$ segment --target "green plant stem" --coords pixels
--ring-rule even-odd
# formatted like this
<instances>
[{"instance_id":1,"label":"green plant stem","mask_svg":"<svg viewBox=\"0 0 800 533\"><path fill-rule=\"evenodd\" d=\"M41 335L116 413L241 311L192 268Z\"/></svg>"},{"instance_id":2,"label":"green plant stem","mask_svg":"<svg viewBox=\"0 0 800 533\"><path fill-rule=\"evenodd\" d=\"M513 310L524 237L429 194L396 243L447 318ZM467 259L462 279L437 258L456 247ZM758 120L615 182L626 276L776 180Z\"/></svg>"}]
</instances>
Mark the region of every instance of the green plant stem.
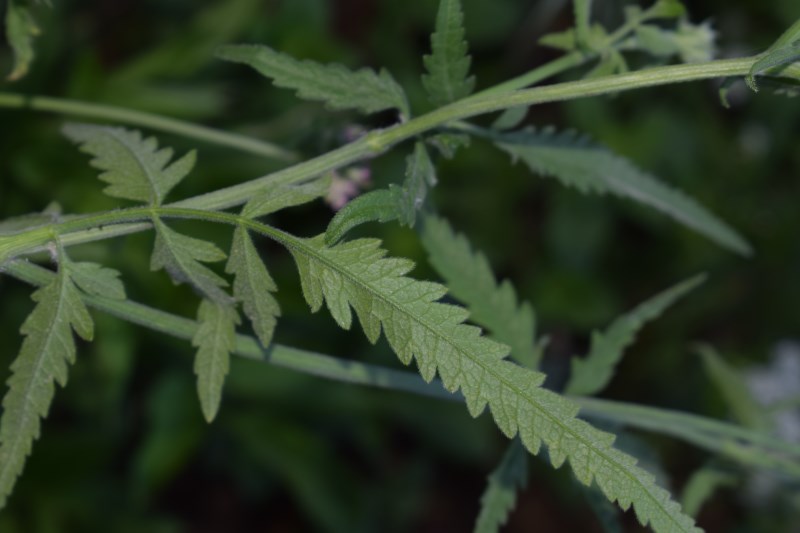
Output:
<instances>
[{"instance_id":1,"label":"green plant stem","mask_svg":"<svg viewBox=\"0 0 800 533\"><path fill-rule=\"evenodd\" d=\"M117 122L167 132L261 156L288 162L295 162L298 158L297 154L276 145L256 139L150 113L101 104L43 96L30 96L12 93L0 92L0 107L52 112L68 115Z\"/></svg>"},{"instance_id":2,"label":"green plant stem","mask_svg":"<svg viewBox=\"0 0 800 533\"><path fill-rule=\"evenodd\" d=\"M571 398L582 406L582 416L603 420L674 437L716 453L722 453L745 465L775 466L771 456L764 456L764 450L784 450L800 457L798 446L785 443L764 434L691 414L649 407L589 398ZM308 351L276 344L264 350L255 338L237 334L235 353L242 357L332 380L372 387L400 391L442 400L463 401L461 395L448 393L436 379L428 385L418 374L333 357ZM81 295L89 306L135 324L187 340L192 339L199 325L196 321L174 315L128 300L117 300L87 295ZM46 285L55 274L40 266L23 261L13 261L3 265L2 271L18 279L36 286ZM733 442L741 443L738 447L732 446ZM742 445L752 446L747 450Z\"/></svg>"},{"instance_id":3,"label":"green plant stem","mask_svg":"<svg viewBox=\"0 0 800 533\"><path fill-rule=\"evenodd\" d=\"M496 95L474 96L457 102L388 129L372 131L360 139L327 153L263 177L175 203L169 206L209 210L224 209L244 203L268 184L289 184L307 181L327 172L382 153L393 145L448 123L511 107L524 106L582 98L668 84L713 78L746 75L758 57L731 59L684 65L667 66L593 79L555 84ZM85 236L87 241L105 238L104 229L93 229L91 234L64 240L65 245L79 244ZM145 226L137 225L126 228L115 228L115 236L140 230ZM11 256L3 253L3 243L7 238L0 240L0 263ZM25 240L26 232L13 236Z\"/></svg>"}]
</instances>

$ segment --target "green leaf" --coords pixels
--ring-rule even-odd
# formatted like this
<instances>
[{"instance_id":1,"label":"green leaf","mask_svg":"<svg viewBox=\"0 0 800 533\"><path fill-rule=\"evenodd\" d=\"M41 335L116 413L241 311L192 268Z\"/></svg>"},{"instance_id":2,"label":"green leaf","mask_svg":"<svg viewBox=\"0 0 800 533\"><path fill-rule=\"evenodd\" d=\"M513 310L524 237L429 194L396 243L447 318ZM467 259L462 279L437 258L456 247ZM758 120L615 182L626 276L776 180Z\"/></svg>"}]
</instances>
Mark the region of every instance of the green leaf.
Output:
<instances>
[{"instance_id":1,"label":"green leaf","mask_svg":"<svg viewBox=\"0 0 800 533\"><path fill-rule=\"evenodd\" d=\"M765 56L754 63L749 73L745 78L747 84L754 92L758 92L758 88L755 77L765 72L768 72L779 67L800 61L800 41L774 49L770 49Z\"/></svg>"},{"instance_id":2,"label":"green leaf","mask_svg":"<svg viewBox=\"0 0 800 533\"><path fill-rule=\"evenodd\" d=\"M202 411L207 422L213 421L219 409L225 377L229 371L230 361L230 353L235 349L236 339L236 326L241 322L234 306L225 304L219 304L210 300L204 299L199 306L198 315L199 327L192 340L192 345L198 348L193 369L197 375L197 388Z\"/></svg>"},{"instance_id":3,"label":"green leaf","mask_svg":"<svg viewBox=\"0 0 800 533\"><path fill-rule=\"evenodd\" d=\"M154 137L144 138L139 131L121 128L78 123L68 123L62 128L63 133L74 142L81 144L81 150L94 156L91 165L104 171L98 178L110 184L103 192L113 197L132 200L154 205L160 205L170 190L182 180L192 169L196 160L196 151L191 151L181 158L167 166L173 155L173 150L169 148L158 149L157 141Z\"/></svg>"},{"instance_id":4,"label":"green leaf","mask_svg":"<svg viewBox=\"0 0 800 533\"><path fill-rule=\"evenodd\" d=\"M150 266L153 271L164 268L176 284L187 282L202 295L221 305L229 304L232 299L222 288L228 285L227 281L200 262L219 262L226 258L226 254L211 242L183 235L166 226L160 219L154 217L153 221L156 232L156 238Z\"/></svg>"},{"instance_id":5,"label":"green leaf","mask_svg":"<svg viewBox=\"0 0 800 533\"><path fill-rule=\"evenodd\" d=\"M686 9L682 2L675 0L659 0L646 10L647 18L676 18L686 14Z\"/></svg>"},{"instance_id":6,"label":"green leaf","mask_svg":"<svg viewBox=\"0 0 800 533\"><path fill-rule=\"evenodd\" d=\"M427 194L428 186L434 187L437 182L436 171L423 142L416 142L413 154L406 159L406 178L401 188L396 185L390 186L390 190L397 203L400 215L399 220L402 225L413 227L416 220L416 213L422 207Z\"/></svg>"},{"instance_id":7,"label":"green leaf","mask_svg":"<svg viewBox=\"0 0 800 533\"><path fill-rule=\"evenodd\" d=\"M27 74L35 56L33 45L33 41L41 32L27 7L16 6L14 0L8 0L5 21L6 36L14 54L14 64L12 70L7 77L7 81L16 81L22 78Z\"/></svg>"},{"instance_id":8,"label":"green leaf","mask_svg":"<svg viewBox=\"0 0 800 533\"><path fill-rule=\"evenodd\" d=\"M65 267L69 270L70 279L82 290L89 295L104 297L117 300L122 300L126 298L125 288L120 279L120 272L114 269L108 268L96 263L86 262L77 262L79 263L68 262Z\"/></svg>"},{"instance_id":9,"label":"green leaf","mask_svg":"<svg viewBox=\"0 0 800 533\"><path fill-rule=\"evenodd\" d=\"M585 50L590 50L590 15L592 0L573 0L573 5L575 20L575 36L576 42L579 48Z\"/></svg>"},{"instance_id":10,"label":"green leaf","mask_svg":"<svg viewBox=\"0 0 800 533\"><path fill-rule=\"evenodd\" d=\"M686 513L692 516L697 516L704 503L710 498L717 489L724 487L734 487L738 485L736 476L731 473L712 466L705 466L695 471L685 485L681 497L682 505Z\"/></svg>"},{"instance_id":11,"label":"green leaf","mask_svg":"<svg viewBox=\"0 0 800 533\"><path fill-rule=\"evenodd\" d=\"M695 346L695 350L701 357L706 371L716 388L721 394L737 420L744 426L767 433L771 432L774 428L771 420L765 408L761 406L750 391L742 376L733 368L709 345L701 344Z\"/></svg>"},{"instance_id":12,"label":"green leaf","mask_svg":"<svg viewBox=\"0 0 800 533\"><path fill-rule=\"evenodd\" d=\"M685 63L703 62L712 60L715 54L715 47L716 33L711 27L709 21L696 25L682 19L675 30L668 30L655 25L642 25L637 27L635 31L636 47L654 56L667 57L676 55Z\"/></svg>"},{"instance_id":13,"label":"green leaf","mask_svg":"<svg viewBox=\"0 0 800 533\"><path fill-rule=\"evenodd\" d=\"M4 506L32 448L33 442L40 436L40 419L46 417L55 393L54 381L64 387L67 381L68 363L74 363L76 354L72 330L87 341L93 339L93 323L77 289L70 278L68 269L60 268L58 274L46 285L34 292L32 298L37 304L20 329L25 338L18 356L11 366L11 375L7 383L9 388L3 400L3 413L0 422L0 509Z\"/></svg>"},{"instance_id":14,"label":"green leaf","mask_svg":"<svg viewBox=\"0 0 800 533\"><path fill-rule=\"evenodd\" d=\"M0 235L9 235L47 225L57 222L62 213L62 207L56 202L52 202L42 211L7 218L0 221Z\"/></svg>"},{"instance_id":15,"label":"green leaf","mask_svg":"<svg viewBox=\"0 0 800 533\"><path fill-rule=\"evenodd\" d=\"M474 533L497 533L507 521L509 513L515 508L517 496L517 490L525 487L527 479L527 455L524 447L519 439L514 439L509 445L499 465L489 476L487 486L481 498L481 509L474 529Z\"/></svg>"},{"instance_id":16,"label":"green leaf","mask_svg":"<svg viewBox=\"0 0 800 533\"><path fill-rule=\"evenodd\" d=\"M338 324L347 329L352 324L351 305L369 340L375 343L383 330L391 347L406 365L416 358L421 375L429 382L438 373L445 388L452 392L461 389L471 416L478 416L488 404L499 428L510 438L519 433L526 448L536 455L543 444L547 445L551 463L557 468L569 459L575 476L586 485L594 479L607 497L625 509L633 505L641 523L650 523L656 531L697 531L691 519L683 514L667 492L657 486L650 474L635 465L637 460L611 447L615 436L600 431L583 421L575 418L578 408L575 403L540 386L546 376L505 360L509 348L482 336L479 328L462 324L469 314L462 308L437 302L447 291L442 285L406 278L414 263L405 259L387 258L377 239L359 239L327 248L321 235L312 239L300 239L281 232L280 239L289 249L298 264L304 295L313 310L317 310L325 303Z\"/></svg>"},{"instance_id":17,"label":"green leaf","mask_svg":"<svg viewBox=\"0 0 800 533\"><path fill-rule=\"evenodd\" d=\"M475 76L468 76L471 60L468 54L468 45L465 39L465 31L463 25L463 13L460 0L440 0L435 31L431 37L432 54L423 56L423 62L428 73L422 76L422 82L432 103L437 106L443 106L470 95L475 87Z\"/></svg>"},{"instance_id":18,"label":"green leaf","mask_svg":"<svg viewBox=\"0 0 800 533\"><path fill-rule=\"evenodd\" d=\"M379 74L370 69L364 68L357 71L352 71L339 64L324 65L307 60L299 61L288 55L260 45L227 45L218 49L216 56L221 59L249 65L265 76L271 79L276 86L295 90L300 98L325 102L330 109L337 110L353 109L369 114L393 108L399 110L404 116L409 117L408 103L404 91L386 70L382 69Z\"/></svg>"},{"instance_id":19,"label":"green leaf","mask_svg":"<svg viewBox=\"0 0 800 533\"><path fill-rule=\"evenodd\" d=\"M638 169L625 159L573 132L556 133L551 127L538 131L531 128L508 134L488 133L499 147L510 154L515 159L520 159L534 172L555 177L565 185L577 188L580 192L609 193L634 200L654 208L702 234L721 245L745 255L752 253L750 246L732 229L692 199L681 192L671 188Z\"/></svg>"},{"instance_id":20,"label":"green leaf","mask_svg":"<svg viewBox=\"0 0 800 533\"><path fill-rule=\"evenodd\" d=\"M350 229L367 222L378 221L383 223L399 219L402 215L395 195L390 189L380 189L359 196L346 204L333 218L326 229L325 238L327 244L334 244L343 238Z\"/></svg>"},{"instance_id":21,"label":"green leaf","mask_svg":"<svg viewBox=\"0 0 800 533\"><path fill-rule=\"evenodd\" d=\"M464 147L468 147L471 141L469 135L456 133L441 133L429 136L425 139L427 143L437 149L442 156L447 159L452 159L460 148Z\"/></svg>"},{"instance_id":22,"label":"green leaf","mask_svg":"<svg viewBox=\"0 0 800 533\"><path fill-rule=\"evenodd\" d=\"M277 290L277 286L268 272L264 263L261 259L247 231L241 227L237 227L234 233L230 257L225 271L234 275L233 292L235 298L242 303L245 314L251 322L254 330L263 347L270 346L277 320L281 313L279 305L273 294Z\"/></svg>"},{"instance_id":23,"label":"green leaf","mask_svg":"<svg viewBox=\"0 0 800 533\"><path fill-rule=\"evenodd\" d=\"M483 253L473 251L465 235L456 234L445 219L431 215L425 217L420 240L427 252L431 264L447 283L450 294L466 305L470 312L470 319L491 332L493 338L511 347L511 356L523 365L535 369L541 358L541 351L535 344L535 316L532 306L527 302L518 303L513 286L507 280L498 285L489 264Z\"/></svg>"},{"instance_id":24,"label":"green leaf","mask_svg":"<svg viewBox=\"0 0 800 533\"><path fill-rule=\"evenodd\" d=\"M242 215L249 218L255 218L267 215L285 208L304 204L326 195L330 187L331 180L330 175L302 185L271 185L267 187L258 195L249 200L242 211Z\"/></svg>"},{"instance_id":25,"label":"green leaf","mask_svg":"<svg viewBox=\"0 0 800 533\"><path fill-rule=\"evenodd\" d=\"M648 322L657 318L672 304L705 281L705 275L699 275L680 283L658 294L639 305L631 311L615 320L605 332L593 331L590 352L585 359L573 358L571 376L564 393L571 395L594 395L606 386L613 376L616 366L624 354L624 350L633 343L639 330Z\"/></svg>"}]
</instances>

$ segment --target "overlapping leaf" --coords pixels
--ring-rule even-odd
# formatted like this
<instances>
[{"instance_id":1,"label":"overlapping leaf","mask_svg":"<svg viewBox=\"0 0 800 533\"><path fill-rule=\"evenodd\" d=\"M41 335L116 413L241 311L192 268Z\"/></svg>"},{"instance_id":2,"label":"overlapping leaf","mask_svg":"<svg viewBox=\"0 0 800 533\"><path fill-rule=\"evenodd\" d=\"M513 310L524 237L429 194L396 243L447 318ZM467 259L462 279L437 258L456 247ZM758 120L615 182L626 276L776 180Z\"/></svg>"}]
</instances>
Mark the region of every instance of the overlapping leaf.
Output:
<instances>
[{"instance_id":1,"label":"overlapping leaf","mask_svg":"<svg viewBox=\"0 0 800 533\"><path fill-rule=\"evenodd\" d=\"M422 81L432 103L438 106L446 105L469 95L473 91L475 84L475 76L469 76L471 59L468 54L468 46L463 25L463 13L460 0L440 0L435 30L431 37L432 54L423 57L423 62L429 74L422 76Z\"/></svg>"},{"instance_id":2,"label":"overlapping leaf","mask_svg":"<svg viewBox=\"0 0 800 533\"><path fill-rule=\"evenodd\" d=\"M466 305L470 312L470 319L490 331L493 338L511 347L511 356L522 364L530 368L537 368L542 352L535 344L535 316L532 306L527 302L518 303L514 288L507 280L498 285L486 257L482 254L473 250L465 236L456 234L445 219L431 215L425 216L421 239L432 265L447 283L449 293Z\"/></svg>"},{"instance_id":3,"label":"overlapping leaf","mask_svg":"<svg viewBox=\"0 0 800 533\"><path fill-rule=\"evenodd\" d=\"M82 145L81 150L95 156L91 163L95 167L105 171L98 177L110 185L103 191L110 196L137 201L153 205L160 205L170 190L182 180L192 169L196 160L196 151L191 151L173 163L169 164L173 154L172 148L159 148L155 137L144 138L140 132L123 128L74 123L64 125L63 133L73 141Z\"/></svg>"},{"instance_id":4,"label":"overlapping leaf","mask_svg":"<svg viewBox=\"0 0 800 533\"><path fill-rule=\"evenodd\" d=\"M518 490L525 487L527 480L527 453L519 439L514 439L509 445L499 465L489 476L487 486L481 498L481 509L474 529L474 533L496 533L507 521L509 514L513 509L516 503Z\"/></svg>"},{"instance_id":5,"label":"overlapping leaf","mask_svg":"<svg viewBox=\"0 0 800 533\"><path fill-rule=\"evenodd\" d=\"M758 87L756 81L756 76L766 72L769 73L774 70L779 71L779 67L784 67L793 63L800 62L800 18L795 23L782 34L770 47L759 60L754 63L748 75L745 79L748 85L753 91L757 91ZM800 81L800 76L793 72L794 81ZM780 75L781 71L776 73Z\"/></svg>"},{"instance_id":6,"label":"overlapping leaf","mask_svg":"<svg viewBox=\"0 0 800 533\"><path fill-rule=\"evenodd\" d=\"M152 270L165 269L176 284L187 282L202 295L221 305L230 303L232 299L222 287L228 287L227 281L201 263L221 261L226 258L226 254L211 242L183 235L166 226L160 219L154 217L153 221L156 232L156 238L150 266Z\"/></svg>"},{"instance_id":7,"label":"overlapping leaf","mask_svg":"<svg viewBox=\"0 0 800 533\"><path fill-rule=\"evenodd\" d=\"M596 331L592 334L590 352L585 359L573 358L570 379L565 389L566 393L572 395L592 395L602 390L612 378L617 364L621 359L626 348L633 343L638 332L644 324L657 318L670 306L705 280L705 275L700 275L682 282L662 292L639 305L631 311L615 320L605 332Z\"/></svg>"},{"instance_id":8,"label":"overlapping leaf","mask_svg":"<svg viewBox=\"0 0 800 533\"><path fill-rule=\"evenodd\" d=\"M4 506L32 448L33 442L40 436L40 419L46 417L55 393L55 382L63 386L67 383L68 363L74 363L76 354L73 330L83 339L91 340L93 336L93 322L67 269L60 268L57 276L48 284L36 291L32 297L37 305L23 324L20 331L25 337L19 354L11 366L11 376L7 382L9 388L3 400L3 414L0 423L0 507Z\"/></svg>"},{"instance_id":9,"label":"overlapping leaf","mask_svg":"<svg viewBox=\"0 0 800 533\"><path fill-rule=\"evenodd\" d=\"M369 114L393 108L399 110L405 117L409 116L409 109L405 93L387 70L383 69L378 73L368 68L352 71L339 64L324 65L308 60L301 61L265 46L257 45L228 45L219 48L216 55L223 60L247 64L265 76L271 79L276 86L295 90L300 98L325 102L329 108L337 110L353 109Z\"/></svg>"},{"instance_id":10,"label":"overlapping leaf","mask_svg":"<svg viewBox=\"0 0 800 533\"><path fill-rule=\"evenodd\" d=\"M427 150L423 142L416 142L414 152L406 159L406 178L401 186L393 184L387 189L373 191L355 199L343 207L331 221L326 232L326 243L334 243L341 239L347 231L358 225L370 221L386 222L397 219L402 225L413 227L416 221L417 213L423 206L429 187L437 183L436 172Z\"/></svg>"},{"instance_id":11,"label":"overlapping leaf","mask_svg":"<svg viewBox=\"0 0 800 533\"><path fill-rule=\"evenodd\" d=\"M625 509L633 505L641 523L650 523L656 531L696 531L692 520L683 514L667 492L657 486L649 473L636 466L636 460L612 447L614 436L600 431L583 421L575 418L578 408L573 402L541 387L544 375L517 365L505 359L509 348L482 336L478 328L463 323L469 314L462 308L437 302L447 290L437 283L418 281L405 276L414 265L408 259L386 258L378 240L360 239L327 248L321 235L312 239L300 239L282 233L280 240L286 244L297 262L305 297L314 311L325 303L338 324L346 329L352 325L352 306L370 342L376 342L382 329L390 345L404 363L408 364L415 358L423 378L429 381L438 373L448 391L461 390L471 415L478 416L488 404L499 428L510 438L518 434L528 450L536 454L545 443L552 464L557 467L569 460L576 477L586 485L594 479L605 495Z\"/></svg>"},{"instance_id":12,"label":"overlapping leaf","mask_svg":"<svg viewBox=\"0 0 800 533\"><path fill-rule=\"evenodd\" d=\"M495 140L497 146L510 154L513 158L521 160L534 172L555 177L565 185L574 187L584 193L610 193L637 201L660 211L723 246L744 254L749 254L751 250L747 242L726 224L685 194L668 186L635 167L625 159L573 132L556 133L552 128L539 131L529 129L507 134L492 133L488 135Z\"/></svg>"},{"instance_id":13,"label":"overlapping leaf","mask_svg":"<svg viewBox=\"0 0 800 533\"><path fill-rule=\"evenodd\" d=\"M249 218L256 218L270 214L285 208L301 205L326 195L332 182L329 175L302 185L284 185L268 186L260 193L248 201L244 207L241 214Z\"/></svg>"},{"instance_id":14,"label":"overlapping leaf","mask_svg":"<svg viewBox=\"0 0 800 533\"><path fill-rule=\"evenodd\" d=\"M197 375L197 387L202 411L207 421L211 422L215 417L219 409L225 377L229 370L231 353L235 348L236 339L235 334L236 327L240 322L239 316L234 306L229 304L221 304L205 299L201 302L198 312L199 327L192 340L192 345L198 348L193 369Z\"/></svg>"}]
</instances>

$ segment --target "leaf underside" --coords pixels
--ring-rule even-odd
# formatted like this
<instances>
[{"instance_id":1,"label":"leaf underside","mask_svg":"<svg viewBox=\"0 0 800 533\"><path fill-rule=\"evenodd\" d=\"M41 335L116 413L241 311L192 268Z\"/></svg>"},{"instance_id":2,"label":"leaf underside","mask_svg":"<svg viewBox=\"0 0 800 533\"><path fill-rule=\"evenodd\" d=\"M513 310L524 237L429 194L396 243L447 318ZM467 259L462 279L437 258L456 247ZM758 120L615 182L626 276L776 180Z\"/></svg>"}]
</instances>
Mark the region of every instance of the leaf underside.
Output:
<instances>
[{"instance_id":1,"label":"leaf underside","mask_svg":"<svg viewBox=\"0 0 800 533\"><path fill-rule=\"evenodd\" d=\"M513 287L507 280L498 285L485 255L473 250L465 236L454 232L445 219L431 215L425 217L421 237L421 241L428 254L431 264L446 282L450 295L464 303L470 312L470 320L489 330L493 338L511 347L511 357L529 368L536 368L542 355L535 344L535 316L532 306L527 302L519 303Z\"/></svg>"},{"instance_id":2,"label":"leaf underside","mask_svg":"<svg viewBox=\"0 0 800 533\"><path fill-rule=\"evenodd\" d=\"M405 365L416 359L422 377L430 382L438 372L446 389L453 392L461 390L471 416L478 416L488 404L497 426L510 438L518 434L529 451L536 454L545 443L551 463L557 468L568 459L578 480L587 485L594 479L608 499L627 510L632 504L641 523L651 525L657 531L697 531L691 518L683 514L667 492L656 485L651 474L636 466L636 460L612 447L614 436L598 430L575 416L579 410L573 402L541 387L545 375L505 360L509 348L482 336L480 329L462 323L469 315L463 308L437 302L447 291L442 285L415 280L405 276L414 265L407 259L387 258L377 239L360 239L327 248L321 235L312 239L300 239L284 234L281 239L290 250L298 266L304 295L314 312L325 303L338 324L347 330L352 324L352 306L370 342L376 342L382 330L392 348Z\"/></svg>"},{"instance_id":3,"label":"leaf underside","mask_svg":"<svg viewBox=\"0 0 800 533\"><path fill-rule=\"evenodd\" d=\"M507 134L490 134L498 146L516 159L521 159L533 172L554 177L565 185L574 187L584 193L609 193L634 200L658 210L725 247L746 255L752 252L749 244L731 228L691 198L638 169L625 159L571 131L556 133L551 127L540 131L529 129Z\"/></svg>"},{"instance_id":4,"label":"leaf underside","mask_svg":"<svg viewBox=\"0 0 800 533\"><path fill-rule=\"evenodd\" d=\"M11 365L11 376L7 382L9 388L3 400L3 413L0 422L0 509L4 506L32 448L33 442L40 436L40 419L46 418L55 393L55 382L65 387L67 380L68 364L75 361L76 351L72 330L85 340L91 340L93 336L93 323L77 288L71 279L68 270L60 268L57 276L48 284L34 292L32 298L37 304L20 329L25 338L18 356Z\"/></svg>"},{"instance_id":5,"label":"leaf underside","mask_svg":"<svg viewBox=\"0 0 800 533\"><path fill-rule=\"evenodd\" d=\"M192 340L192 345L198 348L195 359L194 370L197 375L197 387L202 411L206 420L210 422L214 419L219 409L225 377L229 371L230 361L230 354L234 350L236 341L235 335L236 326L241 322L234 305L220 304L204 298L198 309L198 317L199 327Z\"/></svg>"},{"instance_id":6,"label":"leaf underside","mask_svg":"<svg viewBox=\"0 0 800 533\"><path fill-rule=\"evenodd\" d=\"M617 319L603 332L596 331L592 334L590 351L586 359L572 358L570 378L564 392L570 395L593 395L605 388L613 376L617 365L624 355L625 349L633 343L639 330L648 322L656 319L669 307L682 297L705 281L705 275L699 275L678 284L662 292L642 303L632 310Z\"/></svg>"},{"instance_id":7,"label":"leaf underside","mask_svg":"<svg viewBox=\"0 0 800 533\"><path fill-rule=\"evenodd\" d=\"M263 347L270 346L277 321L281 313L279 305L273 294L277 291L277 287L260 257L248 233L244 228L237 227L234 233L231 251L226 271L235 275L233 286L234 297L242 302L244 313L252 323L255 333Z\"/></svg>"},{"instance_id":8,"label":"leaf underside","mask_svg":"<svg viewBox=\"0 0 800 533\"><path fill-rule=\"evenodd\" d=\"M429 74L422 76L422 81L432 103L437 106L443 106L470 95L475 87L475 76L468 76L470 68L471 59L468 54L468 46L463 25L463 13L460 0L440 0L435 31L431 37L432 53L423 57L423 62Z\"/></svg>"},{"instance_id":9,"label":"leaf underside","mask_svg":"<svg viewBox=\"0 0 800 533\"><path fill-rule=\"evenodd\" d=\"M227 45L218 49L216 56L224 60L247 64L265 76L271 79L276 86L294 90L300 98L324 102L332 110L356 110L369 114L389 109L397 109L405 116L409 116L409 109L405 93L387 70L383 69L378 73L368 68L352 71L339 64L325 65L307 60L297 60L286 54L261 45Z\"/></svg>"}]
</instances>

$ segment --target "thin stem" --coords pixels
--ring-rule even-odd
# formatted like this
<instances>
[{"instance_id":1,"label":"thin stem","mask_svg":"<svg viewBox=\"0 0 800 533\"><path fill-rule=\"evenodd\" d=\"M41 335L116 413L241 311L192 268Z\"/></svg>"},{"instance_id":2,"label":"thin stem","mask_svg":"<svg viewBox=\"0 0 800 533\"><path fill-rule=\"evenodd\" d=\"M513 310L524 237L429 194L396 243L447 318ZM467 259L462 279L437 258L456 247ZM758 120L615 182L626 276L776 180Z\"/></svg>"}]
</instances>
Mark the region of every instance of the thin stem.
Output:
<instances>
[{"instance_id":1,"label":"thin stem","mask_svg":"<svg viewBox=\"0 0 800 533\"><path fill-rule=\"evenodd\" d=\"M746 75L758 57L750 57L684 65L664 66L600 78L561 83L497 95L474 96L457 102L388 129L372 131L360 139L325 154L263 177L175 203L168 206L209 210L223 209L242 204L269 184L287 184L303 182L335 169L378 154L403 141L448 123L511 107L526 106L608 94L634 89L712 78ZM115 235L140 231L144 226L136 225L125 228L115 228ZM89 241L104 238L102 229L85 236ZM0 242L0 262L12 256L3 253L2 239ZM76 238L64 244L86 242ZM26 235L22 233L13 237Z\"/></svg>"},{"instance_id":2,"label":"thin stem","mask_svg":"<svg viewBox=\"0 0 800 533\"><path fill-rule=\"evenodd\" d=\"M18 94L0 92L0 107L46 111L82 117L105 120L143 127L184 136L213 144L225 146L257 155L288 162L292 162L298 159L297 154L273 144L252 138L150 113L101 104L43 96L29 96Z\"/></svg>"}]
</instances>

